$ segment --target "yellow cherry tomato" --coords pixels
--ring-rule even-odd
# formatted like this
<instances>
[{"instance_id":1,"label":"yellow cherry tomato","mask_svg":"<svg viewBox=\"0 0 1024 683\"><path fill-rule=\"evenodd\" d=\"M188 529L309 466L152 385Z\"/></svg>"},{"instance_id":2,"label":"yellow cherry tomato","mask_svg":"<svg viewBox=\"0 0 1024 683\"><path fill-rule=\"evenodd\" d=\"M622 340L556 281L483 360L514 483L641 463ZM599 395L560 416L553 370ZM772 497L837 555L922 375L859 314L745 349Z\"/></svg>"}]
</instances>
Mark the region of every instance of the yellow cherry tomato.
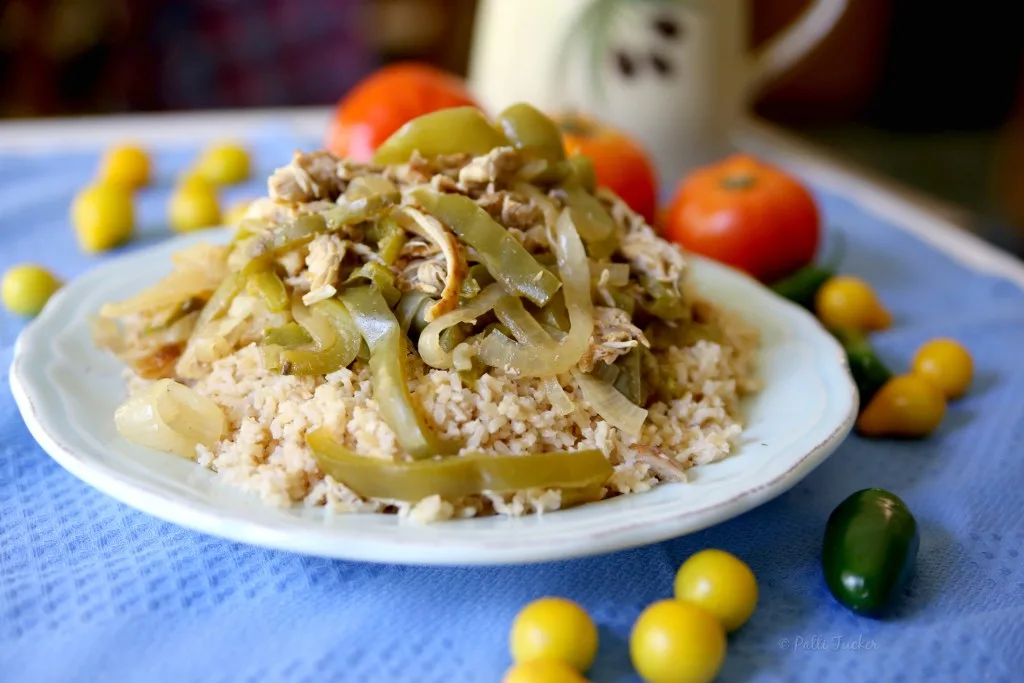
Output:
<instances>
[{"instance_id":1,"label":"yellow cherry tomato","mask_svg":"<svg viewBox=\"0 0 1024 683\"><path fill-rule=\"evenodd\" d=\"M199 159L196 168L198 173L214 184L223 185L238 183L247 179L250 174L250 159L248 151L239 145L225 143L214 145L204 150Z\"/></svg>"},{"instance_id":2,"label":"yellow cherry tomato","mask_svg":"<svg viewBox=\"0 0 1024 683\"><path fill-rule=\"evenodd\" d=\"M915 374L906 374L891 378L877 392L857 420L856 427L860 434L870 437L888 437L917 438L927 436L939 426L945 414L946 403L942 390L926 378Z\"/></svg>"},{"instance_id":3,"label":"yellow cherry tomato","mask_svg":"<svg viewBox=\"0 0 1024 683\"><path fill-rule=\"evenodd\" d=\"M221 217L217 193L213 186L199 182L180 186L173 192L168 204L168 219L172 229L182 233L220 225Z\"/></svg>"},{"instance_id":4,"label":"yellow cherry tomato","mask_svg":"<svg viewBox=\"0 0 1024 683\"><path fill-rule=\"evenodd\" d=\"M971 383L973 375L973 361L969 352L955 340L946 338L938 338L930 341L921 346L915 355L912 366L912 373L926 378L935 383L949 400L963 396Z\"/></svg>"},{"instance_id":5,"label":"yellow cherry tomato","mask_svg":"<svg viewBox=\"0 0 1024 683\"><path fill-rule=\"evenodd\" d=\"M725 629L730 632L737 630L748 620L755 610L758 598L758 586L754 574L745 563L730 553L715 549L708 549L696 553L684 562L677 573L674 585L676 599L698 605L719 619Z\"/></svg>"},{"instance_id":6,"label":"yellow cherry tomato","mask_svg":"<svg viewBox=\"0 0 1024 683\"><path fill-rule=\"evenodd\" d=\"M87 188L80 192L72 202L70 217L79 244L82 249L92 253L108 250L126 241L132 234L134 227L134 211L130 194L124 187L105 183L101 183Z\"/></svg>"},{"instance_id":7,"label":"yellow cherry tomato","mask_svg":"<svg viewBox=\"0 0 1024 683\"><path fill-rule=\"evenodd\" d=\"M598 646L598 634L595 624L585 610L572 600L556 597L546 597L537 600L524 607L514 620L510 634L510 650L513 660L518 663L541 659L553 659L570 665L579 671L586 671L593 662Z\"/></svg>"},{"instance_id":8,"label":"yellow cherry tomato","mask_svg":"<svg viewBox=\"0 0 1024 683\"><path fill-rule=\"evenodd\" d=\"M196 168L190 168L179 175L175 182L175 189L180 189L196 185L201 185L215 188L215 185L203 175Z\"/></svg>"},{"instance_id":9,"label":"yellow cherry tomato","mask_svg":"<svg viewBox=\"0 0 1024 683\"><path fill-rule=\"evenodd\" d=\"M249 208L252 202L251 200L244 200L235 203L228 208L224 216L224 224L230 226L236 226L240 224Z\"/></svg>"},{"instance_id":10,"label":"yellow cherry tomato","mask_svg":"<svg viewBox=\"0 0 1024 683\"><path fill-rule=\"evenodd\" d=\"M881 303L873 289L865 282L859 278L851 276L835 276L826 281L817 292L815 303L816 314L825 327L835 330L865 331L874 331L888 328L892 322L891 314Z\"/></svg>"},{"instance_id":11,"label":"yellow cherry tomato","mask_svg":"<svg viewBox=\"0 0 1024 683\"><path fill-rule=\"evenodd\" d=\"M718 674L724 660L726 648L726 636L721 624L712 614L693 604L675 600L662 600L647 607L634 624L630 637L630 653L633 666L642 679L648 683L708 683Z\"/></svg>"},{"instance_id":12,"label":"yellow cherry tomato","mask_svg":"<svg viewBox=\"0 0 1024 683\"><path fill-rule=\"evenodd\" d=\"M4 307L14 314L26 317L32 317L38 314L50 298L61 286L60 280L43 267L35 264L22 264L11 267L4 273L0 287L0 294Z\"/></svg>"},{"instance_id":13,"label":"yellow cherry tomato","mask_svg":"<svg viewBox=\"0 0 1024 683\"><path fill-rule=\"evenodd\" d=\"M533 660L514 665L508 670L503 678L501 683L587 683L586 679L581 676L571 665L555 660Z\"/></svg>"},{"instance_id":14,"label":"yellow cherry tomato","mask_svg":"<svg viewBox=\"0 0 1024 683\"><path fill-rule=\"evenodd\" d=\"M145 186L150 182L151 170L151 161L145 150L138 146L132 145L122 145L111 148L105 155L101 163L99 176L101 181L133 190Z\"/></svg>"}]
</instances>

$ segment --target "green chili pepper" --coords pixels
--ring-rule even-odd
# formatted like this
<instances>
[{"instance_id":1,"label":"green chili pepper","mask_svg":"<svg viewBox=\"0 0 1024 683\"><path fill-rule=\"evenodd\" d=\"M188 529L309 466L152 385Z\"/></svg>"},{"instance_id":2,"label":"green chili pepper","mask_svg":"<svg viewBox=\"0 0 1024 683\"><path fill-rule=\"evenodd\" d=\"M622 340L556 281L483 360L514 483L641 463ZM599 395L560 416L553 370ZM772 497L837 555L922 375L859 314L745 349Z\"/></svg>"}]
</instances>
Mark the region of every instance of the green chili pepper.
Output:
<instances>
[{"instance_id":1,"label":"green chili pepper","mask_svg":"<svg viewBox=\"0 0 1024 683\"><path fill-rule=\"evenodd\" d=\"M545 305L562 284L550 271L541 266L531 254L503 227L492 219L488 213L467 196L439 193L426 188L417 188L411 193L416 202L445 224L464 242L475 250L491 275L511 293L519 292L538 305Z\"/></svg>"},{"instance_id":2,"label":"green chili pepper","mask_svg":"<svg viewBox=\"0 0 1024 683\"><path fill-rule=\"evenodd\" d=\"M834 336L839 340L845 351L850 371L858 390L860 410L864 409L875 395L888 380L894 375L878 357L874 351L867 336L860 333L844 331L834 331Z\"/></svg>"},{"instance_id":3,"label":"green chili pepper","mask_svg":"<svg viewBox=\"0 0 1024 683\"><path fill-rule=\"evenodd\" d=\"M813 312L815 299L818 291L826 281L832 277L835 273L834 269L811 265L800 269L786 278L771 285L771 289L781 296Z\"/></svg>"},{"instance_id":4,"label":"green chili pepper","mask_svg":"<svg viewBox=\"0 0 1024 683\"><path fill-rule=\"evenodd\" d=\"M611 464L599 450L584 450L576 452L539 453L509 456L475 453L449 458L402 462L358 455L343 446L321 428L306 434L306 440L321 470L365 498L380 498L407 501L418 501L433 495L451 499L488 492L507 493L540 488L573 489L588 489L605 484L613 472Z\"/></svg>"},{"instance_id":5,"label":"green chili pepper","mask_svg":"<svg viewBox=\"0 0 1024 683\"><path fill-rule=\"evenodd\" d=\"M883 612L901 592L913 573L920 542L917 522L905 503L897 496L887 491L875 488L858 491L847 498L831 513L826 526L822 550L822 567L827 586L837 601L858 614L876 616Z\"/></svg>"},{"instance_id":6,"label":"green chili pepper","mask_svg":"<svg viewBox=\"0 0 1024 683\"><path fill-rule=\"evenodd\" d=\"M407 162L415 151L427 158L458 153L465 153L475 156L485 154L495 147L508 145L509 141L498 131L491 124L480 110L474 107L467 106L439 110L413 119L405 124L377 148L373 160L377 164L397 164Z\"/></svg>"},{"instance_id":7,"label":"green chili pepper","mask_svg":"<svg viewBox=\"0 0 1024 683\"><path fill-rule=\"evenodd\" d=\"M406 352L405 343L398 321L381 293L373 285L345 289L339 296L354 320L370 351L369 366L374 398L383 419L393 431L397 440L414 459L422 459L441 454L450 454L458 451L460 445L443 441L435 434L415 404L409 392L405 375Z\"/></svg>"}]
</instances>

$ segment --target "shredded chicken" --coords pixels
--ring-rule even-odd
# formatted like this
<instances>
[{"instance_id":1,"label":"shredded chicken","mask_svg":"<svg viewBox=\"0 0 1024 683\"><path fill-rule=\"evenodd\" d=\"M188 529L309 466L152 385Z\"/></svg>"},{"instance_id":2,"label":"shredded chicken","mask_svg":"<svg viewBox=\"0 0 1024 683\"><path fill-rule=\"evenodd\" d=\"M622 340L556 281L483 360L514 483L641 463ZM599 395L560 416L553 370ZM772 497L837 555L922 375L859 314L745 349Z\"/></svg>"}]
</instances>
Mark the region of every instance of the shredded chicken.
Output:
<instances>
[{"instance_id":1,"label":"shredded chicken","mask_svg":"<svg viewBox=\"0 0 1024 683\"><path fill-rule=\"evenodd\" d=\"M305 266L305 261L307 253L302 249L297 249L278 256L277 261L285 270L287 277L292 278L298 276L303 270ZM303 278L304 283L307 280Z\"/></svg>"},{"instance_id":2,"label":"shredded chicken","mask_svg":"<svg viewBox=\"0 0 1024 683\"><path fill-rule=\"evenodd\" d=\"M612 364L621 356L627 353L639 344L649 348L650 344L640 329L633 324L628 313L618 308L595 306L594 311L595 324L590 346L579 363L580 371L591 372L598 363Z\"/></svg>"},{"instance_id":3,"label":"shredded chicken","mask_svg":"<svg viewBox=\"0 0 1024 683\"><path fill-rule=\"evenodd\" d=\"M665 241L660 239L649 226L643 224L626 233L620 247L620 252L629 262L633 270L644 275L653 280L668 284L678 293L685 277L686 263L682 253L676 245L667 245Z\"/></svg>"},{"instance_id":4,"label":"shredded chicken","mask_svg":"<svg viewBox=\"0 0 1024 683\"><path fill-rule=\"evenodd\" d=\"M310 289L315 290L336 284L342 262L346 252L346 243L335 235L331 234L317 235L309 245L309 252L305 260L309 277Z\"/></svg>"},{"instance_id":5,"label":"shredded chicken","mask_svg":"<svg viewBox=\"0 0 1024 683\"><path fill-rule=\"evenodd\" d=\"M289 218L291 214L290 209L292 205L275 201L267 197L263 197L253 201L249 204L243 217L243 221L250 220L262 223L275 225L283 222Z\"/></svg>"},{"instance_id":6,"label":"shredded chicken","mask_svg":"<svg viewBox=\"0 0 1024 683\"><path fill-rule=\"evenodd\" d=\"M446 273L445 260L443 256L438 256L409 262L400 273L398 279L398 286L403 291L416 289L433 296L439 296L445 286Z\"/></svg>"},{"instance_id":7,"label":"shredded chicken","mask_svg":"<svg viewBox=\"0 0 1024 683\"><path fill-rule=\"evenodd\" d=\"M460 169L458 175L458 184L460 189L467 193L487 187L503 184L521 167L521 155L512 147L499 147L482 156L475 157Z\"/></svg>"},{"instance_id":8,"label":"shredded chicken","mask_svg":"<svg viewBox=\"0 0 1024 683\"><path fill-rule=\"evenodd\" d=\"M407 228L434 242L443 252L447 266L441 298L425 314L428 322L458 307L460 289L468 271L464 250L456 236L436 219L410 207L405 207L402 214L407 219Z\"/></svg>"},{"instance_id":9,"label":"shredded chicken","mask_svg":"<svg viewBox=\"0 0 1024 683\"><path fill-rule=\"evenodd\" d=\"M661 481L684 482L688 479L684 466L665 453L658 449L642 445L636 445L631 447L637 458L650 466Z\"/></svg>"},{"instance_id":10,"label":"shredded chicken","mask_svg":"<svg viewBox=\"0 0 1024 683\"><path fill-rule=\"evenodd\" d=\"M287 202L310 202L314 200L334 200L343 192L345 184L338 174L339 158L325 150L307 154L296 152L289 164L276 170L269 179L268 184L269 195L272 200Z\"/></svg>"}]
</instances>

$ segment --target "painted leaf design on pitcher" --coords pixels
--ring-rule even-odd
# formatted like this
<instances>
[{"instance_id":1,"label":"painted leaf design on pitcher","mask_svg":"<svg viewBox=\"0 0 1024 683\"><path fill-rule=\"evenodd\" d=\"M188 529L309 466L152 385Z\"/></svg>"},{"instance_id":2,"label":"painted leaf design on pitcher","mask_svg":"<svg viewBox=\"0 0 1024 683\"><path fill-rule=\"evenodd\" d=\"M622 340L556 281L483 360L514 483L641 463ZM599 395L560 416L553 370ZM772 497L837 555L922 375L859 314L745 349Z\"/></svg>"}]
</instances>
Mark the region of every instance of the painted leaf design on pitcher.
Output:
<instances>
[{"instance_id":1,"label":"painted leaf design on pitcher","mask_svg":"<svg viewBox=\"0 0 1024 683\"><path fill-rule=\"evenodd\" d=\"M567 79L567 70L581 51L585 51L585 66L590 89L596 98L603 100L605 95L605 80L610 72L616 72L623 78L637 78L649 74L662 78L671 78L677 68L668 52L657 49L659 44L671 44L685 39L685 27L672 11L682 5L693 7L693 0L590 0L569 24L558 60L558 76L553 82L553 87L562 88ZM637 14L650 14L647 22L655 48L649 51L639 51L613 45L614 30L624 20L635 19ZM651 8L663 6L666 11L650 13Z\"/></svg>"}]
</instances>

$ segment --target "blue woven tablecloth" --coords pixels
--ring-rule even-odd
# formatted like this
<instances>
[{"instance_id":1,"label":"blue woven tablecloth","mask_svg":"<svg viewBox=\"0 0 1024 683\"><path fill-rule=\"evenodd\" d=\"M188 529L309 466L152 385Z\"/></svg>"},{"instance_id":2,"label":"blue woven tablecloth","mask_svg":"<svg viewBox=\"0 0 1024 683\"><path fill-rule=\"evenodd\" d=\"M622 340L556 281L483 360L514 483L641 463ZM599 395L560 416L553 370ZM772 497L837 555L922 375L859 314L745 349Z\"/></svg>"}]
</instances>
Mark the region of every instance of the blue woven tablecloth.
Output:
<instances>
[{"instance_id":1,"label":"blue woven tablecloth","mask_svg":"<svg viewBox=\"0 0 1024 683\"><path fill-rule=\"evenodd\" d=\"M954 335L970 348L978 373L970 395L952 406L939 432L921 443L869 442L853 437L799 486L767 505L707 531L651 547L585 560L515 568L412 568L330 561L253 548L187 531L129 509L81 483L58 467L31 439L9 393L7 372L21 321L0 312L0 683L143 681L147 683L319 682L486 683L497 681L508 664L506 640L510 620L525 602L546 594L566 595L586 605L601 628L601 649L591 676L595 682L634 681L625 642L632 623L645 604L670 595L673 572L688 555L706 546L727 549L748 562L760 580L761 601L751 622L731 639L721 681L1024 681L1024 546L1024 292L1010 282L976 273L837 196L818 193L827 221L844 229L848 243L843 269L872 281L896 316L896 325L876 338L881 355L895 368L906 368L917 344L936 335ZM879 622L855 616L833 602L821 579L819 552L824 523L834 506L858 488L884 487L904 497L923 529L917 574L895 616ZM65 215L73 193L93 175L99 149L92 152L0 155L0 270L23 260L40 261L68 279L109 257L86 257L75 247ZM130 249L165 238L164 215L169 179L189 162L196 149L158 150L161 184L138 195L141 237ZM304 142L272 130L252 141L262 178ZM258 180L228 192L228 199L259 195L264 183Z\"/></svg>"}]
</instances>

